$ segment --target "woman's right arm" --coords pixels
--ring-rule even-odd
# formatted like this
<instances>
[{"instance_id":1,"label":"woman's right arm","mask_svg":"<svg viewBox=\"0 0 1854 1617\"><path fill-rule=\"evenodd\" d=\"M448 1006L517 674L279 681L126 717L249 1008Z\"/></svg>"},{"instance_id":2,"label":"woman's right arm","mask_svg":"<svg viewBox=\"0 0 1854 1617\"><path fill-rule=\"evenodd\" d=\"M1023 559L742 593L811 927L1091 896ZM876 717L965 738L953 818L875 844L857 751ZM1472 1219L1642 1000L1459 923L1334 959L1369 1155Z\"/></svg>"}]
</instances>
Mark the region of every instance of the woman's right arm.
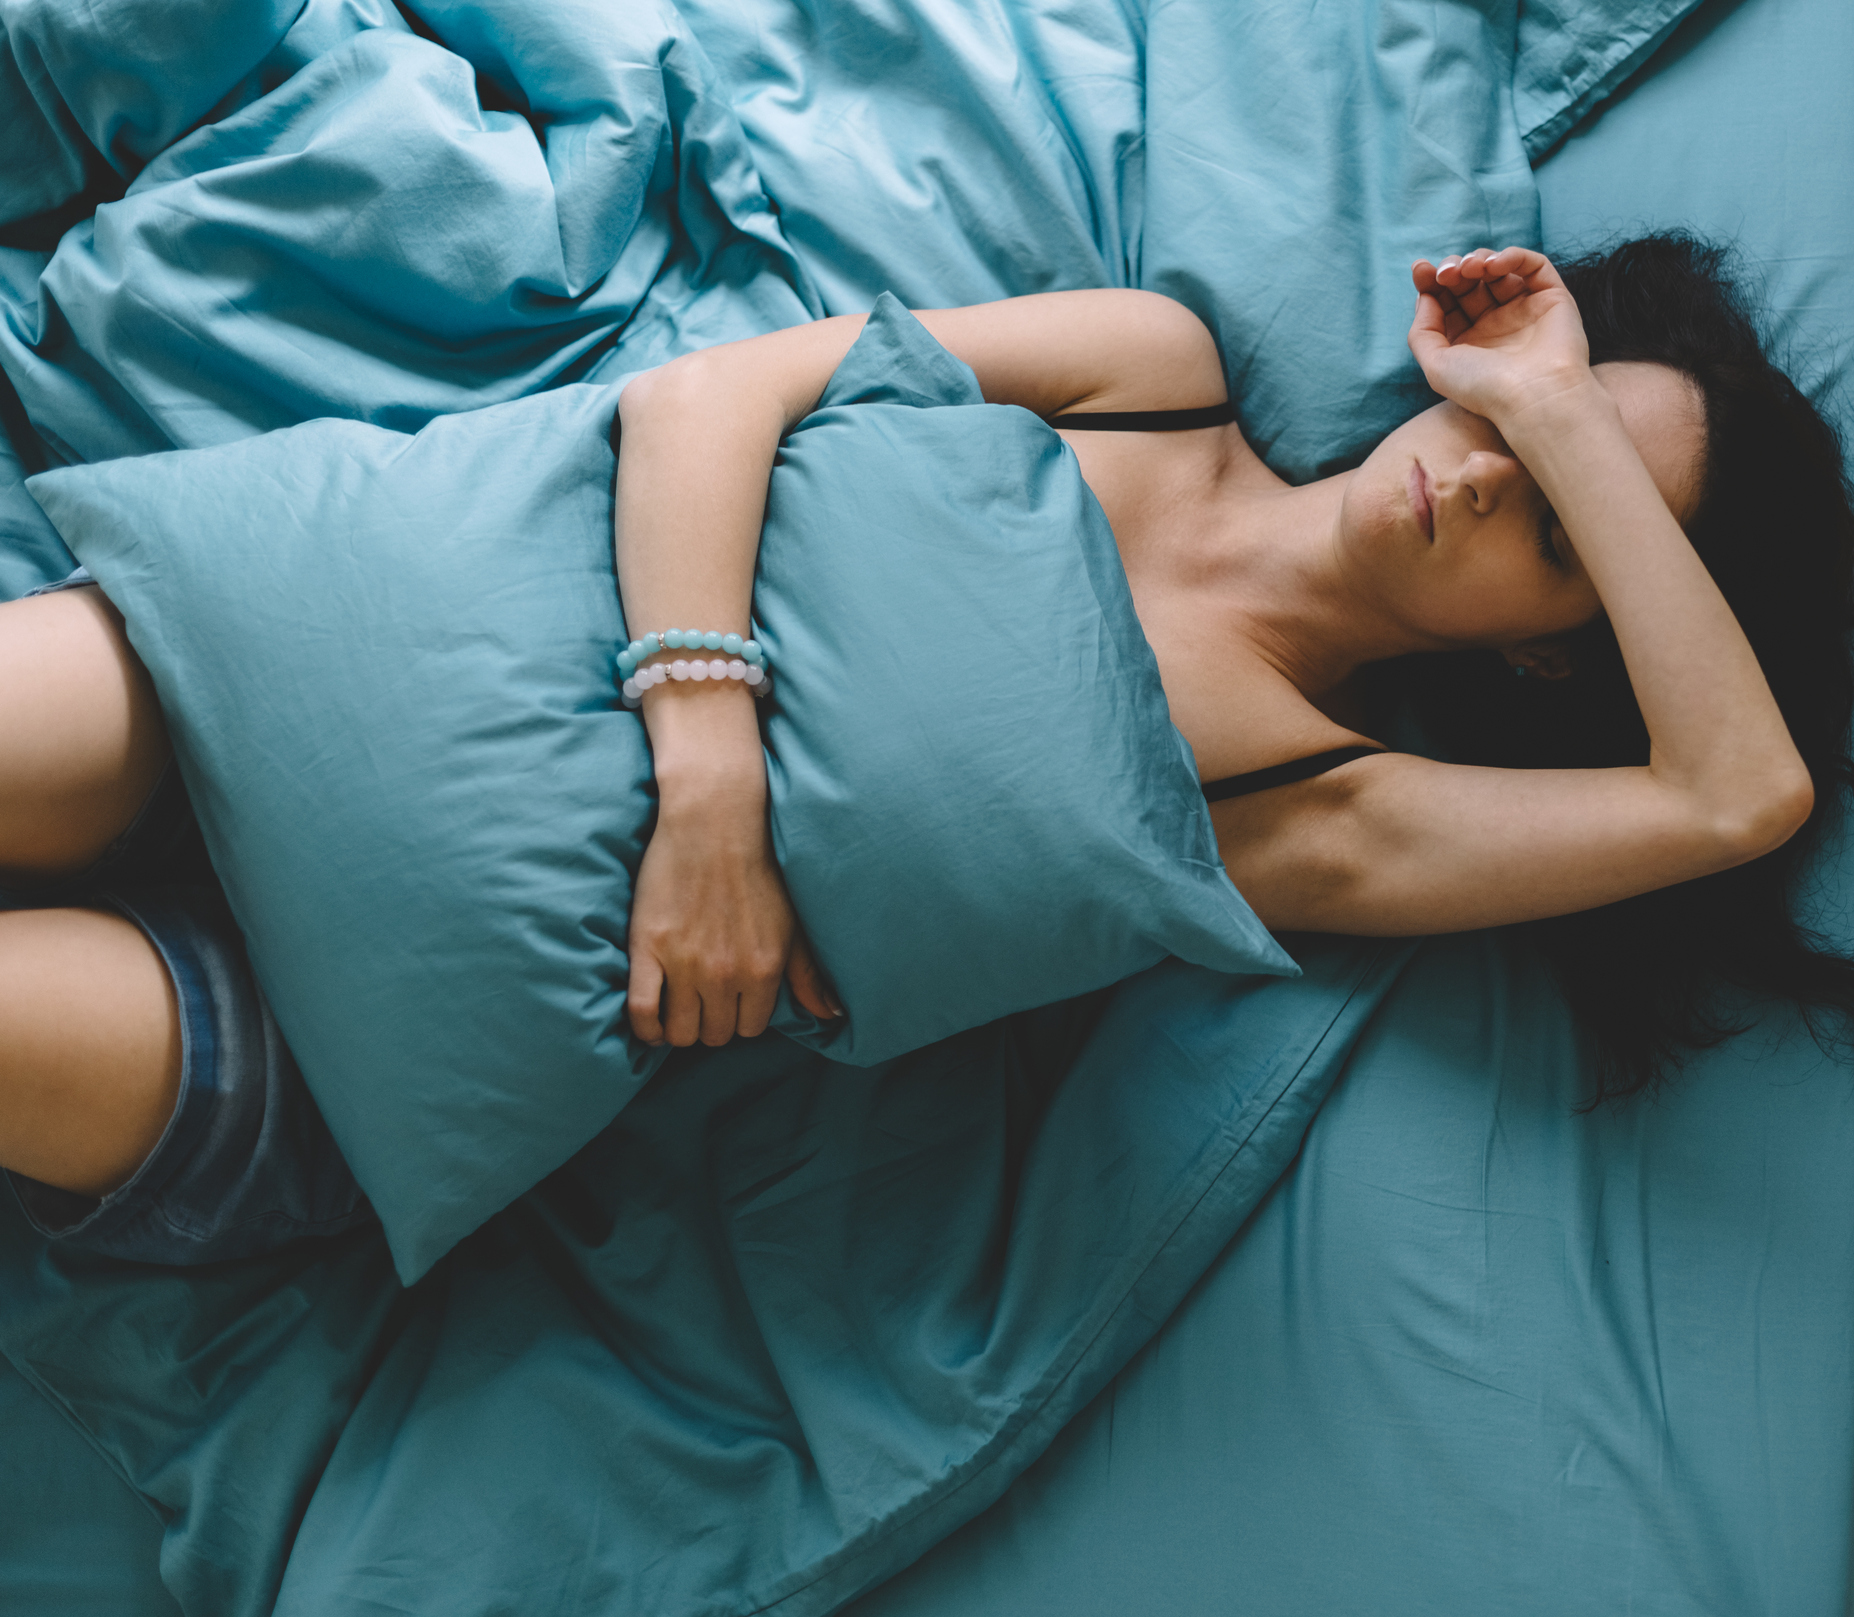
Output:
<instances>
[{"instance_id":1,"label":"woman's right arm","mask_svg":"<svg viewBox=\"0 0 1854 1617\"><path fill-rule=\"evenodd\" d=\"M1434 389L1492 422L1542 489L1611 620L1651 742L1643 767L1527 770L1458 766L1398 753L1357 760L1319 778L1220 804L1215 816L1228 870L1263 922L1275 929L1407 936L1497 926L1590 909L1745 863L1779 846L1803 824L1814 805L1811 778L1737 620L1658 490L1610 394L1591 372L1581 320L1555 269L1536 251L1471 254L1463 270L1418 265L1419 307L1410 342Z\"/></svg>"},{"instance_id":2,"label":"woman's right arm","mask_svg":"<svg viewBox=\"0 0 1854 1617\"><path fill-rule=\"evenodd\" d=\"M659 790L659 819L640 870L631 916L629 1007L634 1031L650 1042L718 1044L765 1029L784 974L814 1015L838 1015L801 940L771 852L764 762L752 699L741 683L658 684L642 696ZM615 556L627 627L633 636L674 627L748 633L754 569L769 480L779 443L812 409L865 322L863 316L842 316L681 357L628 383L620 400L621 440L615 503ZM1182 306L1153 293L1106 290L1041 295L917 316L938 341L973 368L985 398L1051 415L1066 409L1165 409L1216 403L1225 395L1220 361L1206 328Z\"/></svg>"}]
</instances>

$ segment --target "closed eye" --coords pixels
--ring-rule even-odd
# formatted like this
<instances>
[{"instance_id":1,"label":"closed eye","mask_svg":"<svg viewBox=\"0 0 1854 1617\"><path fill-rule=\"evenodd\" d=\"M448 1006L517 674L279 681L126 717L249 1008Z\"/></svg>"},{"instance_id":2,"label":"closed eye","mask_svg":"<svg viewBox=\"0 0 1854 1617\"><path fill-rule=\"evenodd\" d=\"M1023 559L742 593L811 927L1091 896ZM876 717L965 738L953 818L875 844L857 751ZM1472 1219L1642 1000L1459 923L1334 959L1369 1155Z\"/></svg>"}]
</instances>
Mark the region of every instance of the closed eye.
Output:
<instances>
[{"instance_id":1,"label":"closed eye","mask_svg":"<svg viewBox=\"0 0 1854 1617\"><path fill-rule=\"evenodd\" d=\"M1547 564L1560 571L1566 570L1566 563L1554 540L1556 521L1555 512L1547 506L1542 513L1537 534L1537 546L1540 554Z\"/></svg>"}]
</instances>

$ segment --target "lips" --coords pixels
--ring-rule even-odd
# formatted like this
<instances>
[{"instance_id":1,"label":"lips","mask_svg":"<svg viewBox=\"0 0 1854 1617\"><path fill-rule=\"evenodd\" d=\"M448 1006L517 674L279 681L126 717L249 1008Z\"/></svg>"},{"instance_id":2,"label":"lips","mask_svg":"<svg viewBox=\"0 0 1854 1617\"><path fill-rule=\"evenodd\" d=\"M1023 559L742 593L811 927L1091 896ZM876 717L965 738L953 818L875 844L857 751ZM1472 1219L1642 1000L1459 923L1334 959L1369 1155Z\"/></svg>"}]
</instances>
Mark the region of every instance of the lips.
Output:
<instances>
[{"instance_id":1,"label":"lips","mask_svg":"<svg viewBox=\"0 0 1854 1617\"><path fill-rule=\"evenodd\" d=\"M1428 541L1434 543L1434 518L1427 477L1419 462L1413 462L1408 478L1408 491L1411 508L1419 527Z\"/></svg>"}]
</instances>

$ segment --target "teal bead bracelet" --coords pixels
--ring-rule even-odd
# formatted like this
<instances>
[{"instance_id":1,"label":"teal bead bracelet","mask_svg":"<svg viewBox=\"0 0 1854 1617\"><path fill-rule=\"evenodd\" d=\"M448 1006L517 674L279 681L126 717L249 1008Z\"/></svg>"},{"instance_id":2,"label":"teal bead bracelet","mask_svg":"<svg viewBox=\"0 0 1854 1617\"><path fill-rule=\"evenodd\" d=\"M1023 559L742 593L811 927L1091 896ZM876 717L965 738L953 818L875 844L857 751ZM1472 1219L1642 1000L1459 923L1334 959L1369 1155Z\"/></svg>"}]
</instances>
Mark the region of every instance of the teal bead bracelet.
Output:
<instances>
[{"instance_id":1,"label":"teal bead bracelet","mask_svg":"<svg viewBox=\"0 0 1854 1617\"><path fill-rule=\"evenodd\" d=\"M641 640L634 640L617 655L617 671L620 679L630 679L644 659L661 651L717 651L726 656L737 656L750 668L766 668L766 652L758 640L745 640L737 634L724 634L718 629L667 629L661 634L645 634Z\"/></svg>"},{"instance_id":2,"label":"teal bead bracelet","mask_svg":"<svg viewBox=\"0 0 1854 1617\"><path fill-rule=\"evenodd\" d=\"M765 652L757 641L731 632L670 629L650 633L632 641L618 656L621 679L629 679L646 659L662 651L700 651L719 652L730 659L738 658L752 668L766 668Z\"/></svg>"}]
</instances>

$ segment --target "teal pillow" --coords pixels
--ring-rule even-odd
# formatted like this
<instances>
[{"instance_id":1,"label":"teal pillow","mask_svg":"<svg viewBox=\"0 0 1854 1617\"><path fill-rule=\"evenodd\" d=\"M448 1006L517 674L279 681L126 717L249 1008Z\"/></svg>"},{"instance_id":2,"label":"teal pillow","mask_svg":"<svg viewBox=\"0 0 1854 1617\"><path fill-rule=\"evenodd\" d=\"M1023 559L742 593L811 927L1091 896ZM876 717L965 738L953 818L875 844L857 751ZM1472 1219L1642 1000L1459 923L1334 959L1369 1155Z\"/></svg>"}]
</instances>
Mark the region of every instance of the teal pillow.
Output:
<instances>
[{"instance_id":1,"label":"teal pillow","mask_svg":"<svg viewBox=\"0 0 1854 1617\"><path fill-rule=\"evenodd\" d=\"M777 672L776 708L766 725L775 845L800 919L850 1015L844 1027L820 1032L833 1056L869 1064L994 1018L1114 982L1171 955L1224 972L1292 974L1296 969L1238 895L1221 864L1190 749L1171 723L1155 660L1138 622L1110 526L1061 438L1030 411L985 404L974 376L887 293L812 412L783 443L771 483L754 600L761 633Z\"/></svg>"},{"instance_id":2,"label":"teal pillow","mask_svg":"<svg viewBox=\"0 0 1854 1617\"><path fill-rule=\"evenodd\" d=\"M615 704L615 652L624 635L610 559L613 389L579 386L432 422L415 436L333 419L220 446L64 469L31 480L32 493L118 606L156 682L203 829L277 1018L409 1281L601 1130L660 1059L630 1038L623 1014L629 896L654 807L644 727ZM1293 972L1222 872L1188 748L1172 727L1105 520L1057 435L1027 412L983 405L971 375L887 298L819 406L784 444L772 484L756 610L778 674L767 727L776 843L800 917L851 1014L822 1028L786 1000L778 1027L864 1064L1139 971L1169 953L1230 972Z\"/></svg>"}]
</instances>

